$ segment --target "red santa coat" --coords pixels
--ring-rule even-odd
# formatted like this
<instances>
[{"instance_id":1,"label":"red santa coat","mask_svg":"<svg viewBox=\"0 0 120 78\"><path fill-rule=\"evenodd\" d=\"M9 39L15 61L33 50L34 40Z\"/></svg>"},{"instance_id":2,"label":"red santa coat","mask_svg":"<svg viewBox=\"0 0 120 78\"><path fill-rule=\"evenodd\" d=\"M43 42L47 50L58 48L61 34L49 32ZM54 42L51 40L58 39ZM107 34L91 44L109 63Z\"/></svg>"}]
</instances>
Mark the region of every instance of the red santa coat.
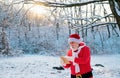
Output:
<instances>
[{"instance_id":1,"label":"red santa coat","mask_svg":"<svg viewBox=\"0 0 120 78\"><path fill-rule=\"evenodd\" d=\"M90 53L90 48L88 46L84 46L80 51L78 55L78 58L74 58L74 62L78 64L79 64L80 70L80 72L76 73L75 70L75 65L74 67L73 62L70 62L70 64L67 64L63 67L65 68L69 68L69 66L71 70L71 74L74 75L80 74L84 74L91 71L92 69L90 63L90 58L91 60ZM72 56L72 50L71 49L67 52L67 56ZM80 43L80 46L85 45L82 43Z\"/></svg>"}]
</instances>

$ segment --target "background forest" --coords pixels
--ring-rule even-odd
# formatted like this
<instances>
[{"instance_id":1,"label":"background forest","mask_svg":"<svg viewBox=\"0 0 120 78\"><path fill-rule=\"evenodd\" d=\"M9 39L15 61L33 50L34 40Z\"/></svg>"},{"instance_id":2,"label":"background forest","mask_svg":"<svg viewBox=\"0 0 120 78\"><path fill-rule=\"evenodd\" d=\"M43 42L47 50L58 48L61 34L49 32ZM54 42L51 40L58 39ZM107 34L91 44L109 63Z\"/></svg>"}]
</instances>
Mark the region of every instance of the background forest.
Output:
<instances>
[{"instance_id":1,"label":"background forest","mask_svg":"<svg viewBox=\"0 0 120 78\"><path fill-rule=\"evenodd\" d=\"M26 54L34 54L57 55L61 55L65 54L69 47L68 46L67 42L68 36L72 33L79 33L84 42L88 45L91 49L92 54L113 54L120 53L119 47L120 45L120 34L119 30L120 28L119 21L118 21L120 17L120 2L116 0L117 1L107 0L98 0L94 1L86 0L50 0L52 1L43 0L37 1L39 0L0 0L0 55L17 55L25 53ZM114 5L111 4L113 3Z\"/></svg>"}]
</instances>

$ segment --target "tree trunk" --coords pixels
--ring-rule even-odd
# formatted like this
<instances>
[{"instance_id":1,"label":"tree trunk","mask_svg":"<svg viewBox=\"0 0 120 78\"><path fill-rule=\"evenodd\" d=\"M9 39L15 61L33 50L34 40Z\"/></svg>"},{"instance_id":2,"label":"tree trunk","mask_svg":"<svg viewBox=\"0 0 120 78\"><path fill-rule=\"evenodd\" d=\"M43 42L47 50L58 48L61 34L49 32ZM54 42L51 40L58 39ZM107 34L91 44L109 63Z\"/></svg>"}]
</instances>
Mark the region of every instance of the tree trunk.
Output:
<instances>
[{"instance_id":1,"label":"tree trunk","mask_svg":"<svg viewBox=\"0 0 120 78\"><path fill-rule=\"evenodd\" d=\"M120 31L120 1L119 0L109 0L110 7L113 14L115 16ZM117 8L116 5L118 5ZM118 9L116 10L116 9ZM117 11L118 10L118 11Z\"/></svg>"},{"instance_id":2,"label":"tree trunk","mask_svg":"<svg viewBox=\"0 0 120 78\"><path fill-rule=\"evenodd\" d=\"M1 50L2 54L8 55L9 53L9 44L7 40L6 33L5 34L4 28L2 28L1 37L2 38L1 41L2 42L1 45L2 45Z\"/></svg>"}]
</instances>

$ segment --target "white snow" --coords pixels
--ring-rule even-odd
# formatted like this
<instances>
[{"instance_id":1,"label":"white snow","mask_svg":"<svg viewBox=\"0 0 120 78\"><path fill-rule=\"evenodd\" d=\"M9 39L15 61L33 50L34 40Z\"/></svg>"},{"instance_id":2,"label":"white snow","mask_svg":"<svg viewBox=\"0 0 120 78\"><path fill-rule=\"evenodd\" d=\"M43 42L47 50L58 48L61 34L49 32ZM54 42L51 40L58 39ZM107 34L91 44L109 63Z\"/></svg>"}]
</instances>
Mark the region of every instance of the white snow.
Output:
<instances>
[{"instance_id":1,"label":"white snow","mask_svg":"<svg viewBox=\"0 0 120 78\"><path fill-rule=\"evenodd\" d=\"M54 57L52 56L48 56L32 55L26 55L24 56L19 57L5 58L0 58L0 78L70 78L69 69L61 70L56 70L51 67L58 66L58 68L61 64L60 65L60 60L58 56ZM91 65L92 65L93 70L94 78L119 78L120 76L120 58L119 60L120 55L92 55ZM101 66L96 67L95 64L101 64L105 66L103 67L99 67Z\"/></svg>"}]
</instances>

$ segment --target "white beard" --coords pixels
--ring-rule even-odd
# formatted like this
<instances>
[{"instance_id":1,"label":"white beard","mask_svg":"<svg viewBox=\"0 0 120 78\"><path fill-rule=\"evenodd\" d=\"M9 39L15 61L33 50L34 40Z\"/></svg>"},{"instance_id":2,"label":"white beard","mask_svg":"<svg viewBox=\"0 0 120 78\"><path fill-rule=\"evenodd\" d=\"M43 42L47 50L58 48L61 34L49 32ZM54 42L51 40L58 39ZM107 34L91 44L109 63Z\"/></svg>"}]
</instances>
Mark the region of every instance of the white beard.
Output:
<instances>
[{"instance_id":1,"label":"white beard","mask_svg":"<svg viewBox=\"0 0 120 78\"><path fill-rule=\"evenodd\" d=\"M78 50L78 48L74 48L71 46L70 45L70 50L71 48L73 52L74 51Z\"/></svg>"}]
</instances>

